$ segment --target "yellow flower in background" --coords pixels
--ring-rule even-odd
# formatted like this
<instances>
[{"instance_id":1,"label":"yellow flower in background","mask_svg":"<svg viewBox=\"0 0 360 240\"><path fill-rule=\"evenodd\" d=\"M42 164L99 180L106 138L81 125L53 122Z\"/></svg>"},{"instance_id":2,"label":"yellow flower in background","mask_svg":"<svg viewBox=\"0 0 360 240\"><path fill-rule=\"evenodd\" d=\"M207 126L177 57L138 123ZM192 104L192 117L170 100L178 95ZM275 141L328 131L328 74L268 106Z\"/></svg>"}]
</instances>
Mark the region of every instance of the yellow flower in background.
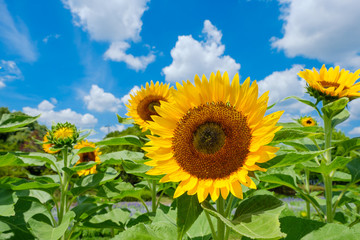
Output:
<instances>
[{"instance_id":1,"label":"yellow flower in background","mask_svg":"<svg viewBox=\"0 0 360 240\"><path fill-rule=\"evenodd\" d=\"M128 112L126 115L132 117L135 123L139 125L143 132L148 129L148 122L152 120L152 116L159 114L155 111L155 106L160 106L161 102L169 102L172 98L171 94L172 88L169 88L169 84L165 84L157 82L155 84L151 81L150 86L147 82L145 89L142 85L141 89L134 94L130 94L131 100L130 98L128 106L127 104Z\"/></svg>"},{"instance_id":2,"label":"yellow flower in background","mask_svg":"<svg viewBox=\"0 0 360 240\"><path fill-rule=\"evenodd\" d=\"M48 140L49 132L47 132L43 139L44 144L42 144L43 149L45 152L53 154L58 152L61 150L58 150L54 151L50 149L50 148L54 146L54 144L48 143L46 143L50 140Z\"/></svg>"},{"instance_id":3,"label":"yellow flower in background","mask_svg":"<svg viewBox=\"0 0 360 240\"><path fill-rule=\"evenodd\" d=\"M313 126L317 125L317 124L316 120L311 117L310 117L304 116L306 117L301 117L299 121L301 125L302 124L305 127Z\"/></svg>"},{"instance_id":4,"label":"yellow flower in background","mask_svg":"<svg viewBox=\"0 0 360 240\"><path fill-rule=\"evenodd\" d=\"M239 199L243 197L241 184L254 189L256 185L250 178L248 173L256 170L267 171L255 164L265 162L274 157L279 148L266 145L271 142L275 133L282 128L275 126L283 112L277 112L264 116L267 109L268 91L258 98L258 86L255 80L250 87L250 78L246 79L244 83L240 86L238 73L234 78L231 85L226 71L222 77L219 71L216 76L212 72L209 82L204 75L201 81L196 74L195 79L195 86L189 81L177 85L178 90L173 92L174 101L170 103L162 102L161 107L154 107L159 116L153 116L153 122L149 122L149 128L155 136L148 136L150 140L144 148L147 152L146 156L153 160L145 163L153 168L146 173L150 175L160 175L167 174L159 181L164 182L180 182L174 194L174 198L178 197L186 192L190 195L197 194L199 202L204 201L209 194L214 202L221 195L225 200L230 192Z\"/></svg>"},{"instance_id":5,"label":"yellow flower in background","mask_svg":"<svg viewBox=\"0 0 360 240\"><path fill-rule=\"evenodd\" d=\"M306 80L308 86L307 88L310 95L320 100L326 99L329 100L333 99L333 100L344 97L347 97L351 100L355 98L360 97L360 83L355 83L358 78L359 80L360 69L355 72L356 73L352 73L342 68L340 72L340 66L333 68L326 69L325 65L323 65L319 73L314 67L312 71L307 69L298 73L299 76Z\"/></svg>"},{"instance_id":6,"label":"yellow flower in background","mask_svg":"<svg viewBox=\"0 0 360 240\"><path fill-rule=\"evenodd\" d=\"M91 152L87 152L78 154L80 158L75 165L77 165L84 162L88 162L92 161L98 163L98 164L102 162L101 161L99 155L101 155L101 152L99 152L99 148L97 148L93 151ZM95 143L89 142L86 140L87 141L82 141L78 143L73 147L76 149L80 149L86 147L90 147L95 148ZM96 165L88 169L82 170L81 170L77 172L79 176L87 176L87 175L96 173Z\"/></svg>"}]
</instances>

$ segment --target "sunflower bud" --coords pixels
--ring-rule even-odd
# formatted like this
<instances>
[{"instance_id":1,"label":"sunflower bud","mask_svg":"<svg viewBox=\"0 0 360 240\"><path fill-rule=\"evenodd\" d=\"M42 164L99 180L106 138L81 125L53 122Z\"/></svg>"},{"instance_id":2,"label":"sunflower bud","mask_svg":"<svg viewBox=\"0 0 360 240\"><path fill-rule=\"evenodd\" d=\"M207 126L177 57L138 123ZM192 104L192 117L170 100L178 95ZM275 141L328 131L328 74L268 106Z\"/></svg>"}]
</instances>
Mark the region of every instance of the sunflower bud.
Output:
<instances>
[{"instance_id":1,"label":"sunflower bud","mask_svg":"<svg viewBox=\"0 0 360 240\"><path fill-rule=\"evenodd\" d=\"M52 128L47 137L49 143L54 145L52 146L56 148L61 148L66 146L72 148L73 144L76 144L79 137L79 134L75 125L67 122L64 123L59 123L54 126L52 126Z\"/></svg>"}]
</instances>

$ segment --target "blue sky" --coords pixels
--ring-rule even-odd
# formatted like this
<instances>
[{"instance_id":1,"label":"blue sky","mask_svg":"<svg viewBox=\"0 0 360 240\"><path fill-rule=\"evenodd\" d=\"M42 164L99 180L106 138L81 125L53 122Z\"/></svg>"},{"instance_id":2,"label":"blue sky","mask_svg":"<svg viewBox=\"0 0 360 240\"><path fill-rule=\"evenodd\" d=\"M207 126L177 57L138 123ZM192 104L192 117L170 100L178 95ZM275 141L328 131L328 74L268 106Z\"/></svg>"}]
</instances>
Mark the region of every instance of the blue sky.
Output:
<instances>
[{"instance_id":1,"label":"blue sky","mask_svg":"<svg viewBox=\"0 0 360 240\"><path fill-rule=\"evenodd\" d=\"M253 80L258 80L260 91L270 90L270 104L291 95L309 99L304 90L305 82L295 75L303 68L319 68L324 64L329 67L338 65L351 71L360 69L360 1L356 0L272 0L189 1L150 0L56 0L52 1L42 0L0 0L0 89L0 106L8 107L12 111L23 111L30 115L41 114L39 122L50 127L52 121L71 121L81 128L94 129L97 133L91 138L100 140L109 130L122 130L125 126L117 124L116 113L125 117L128 93L151 80L170 83L193 78L195 74L208 76L214 71L228 72L231 77L236 73L240 74L242 81L249 76ZM290 100L277 105L275 110L286 110L281 121L289 121L300 116L317 115L304 105ZM360 100L354 100L350 105L351 118L339 127L351 136L360 136Z\"/></svg>"}]
</instances>

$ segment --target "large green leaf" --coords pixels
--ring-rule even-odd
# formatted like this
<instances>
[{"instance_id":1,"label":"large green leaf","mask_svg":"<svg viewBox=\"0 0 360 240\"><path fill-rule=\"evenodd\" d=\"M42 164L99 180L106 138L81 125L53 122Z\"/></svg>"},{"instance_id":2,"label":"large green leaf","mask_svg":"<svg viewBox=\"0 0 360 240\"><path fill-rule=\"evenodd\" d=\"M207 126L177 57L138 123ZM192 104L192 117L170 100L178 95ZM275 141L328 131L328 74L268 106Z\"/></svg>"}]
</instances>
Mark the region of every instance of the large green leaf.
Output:
<instances>
[{"instance_id":1,"label":"large green leaf","mask_svg":"<svg viewBox=\"0 0 360 240\"><path fill-rule=\"evenodd\" d=\"M358 137L347 140L343 140L345 141L338 142L334 144L334 147L336 147L336 154L339 155L344 155L348 153L353 150L357 150L360 149L360 138Z\"/></svg>"},{"instance_id":2,"label":"large green leaf","mask_svg":"<svg viewBox=\"0 0 360 240\"><path fill-rule=\"evenodd\" d=\"M266 239L284 237L287 235L282 233L280 229L279 215L285 206L280 203L282 202L270 195L257 195L242 202L239 207L240 209L236 215L235 213L235 218L233 222L224 217L216 211L214 211L211 205L206 201L202 203L203 209L216 217L223 222L229 227L236 232L244 236L252 238L259 238ZM246 207L251 206L251 207L247 212ZM242 218L241 213L245 214ZM260 200L266 200L264 202Z\"/></svg>"},{"instance_id":3,"label":"large green leaf","mask_svg":"<svg viewBox=\"0 0 360 240\"><path fill-rule=\"evenodd\" d=\"M307 131L304 131L302 130L307 128L296 129L290 128L284 128L277 132L276 132L275 136L272 142L276 143L281 142L287 142L292 141L296 139L300 139L317 135L319 133Z\"/></svg>"},{"instance_id":4,"label":"large green leaf","mask_svg":"<svg viewBox=\"0 0 360 240\"><path fill-rule=\"evenodd\" d=\"M118 172L114 169L110 167L106 169L106 172L99 172L95 174L91 174L79 179L75 184L71 191L74 195L78 195L92 188L98 187L98 186L106 183L112 180L118 176Z\"/></svg>"},{"instance_id":5,"label":"large green leaf","mask_svg":"<svg viewBox=\"0 0 360 240\"><path fill-rule=\"evenodd\" d=\"M149 225L142 223L136 225L124 231L112 238L114 240L136 240L134 239L143 240L176 240L177 238L177 231L176 226L168 222L157 222Z\"/></svg>"},{"instance_id":6,"label":"large green leaf","mask_svg":"<svg viewBox=\"0 0 360 240\"><path fill-rule=\"evenodd\" d=\"M330 119L331 119L343 111L347 105L349 101L349 99L345 97L344 97L332 102L327 104L321 108L322 113L323 111L324 116L326 116Z\"/></svg>"},{"instance_id":7,"label":"large green leaf","mask_svg":"<svg viewBox=\"0 0 360 240\"><path fill-rule=\"evenodd\" d=\"M181 240L183 235L184 236L188 229L189 229L199 216L203 210L200 204L196 195L192 195L192 196L185 194L184 194L178 198L177 199L177 217L176 221L178 230L178 236Z\"/></svg>"},{"instance_id":8,"label":"large green leaf","mask_svg":"<svg viewBox=\"0 0 360 240\"><path fill-rule=\"evenodd\" d=\"M295 190L299 190L298 185L297 187L296 181L294 177L290 175L278 173L279 174L272 174L260 176L260 181L271 183L280 184L286 186Z\"/></svg>"},{"instance_id":9,"label":"large green leaf","mask_svg":"<svg viewBox=\"0 0 360 240\"><path fill-rule=\"evenodd\" d=\"M9 189L0 189L0 216L13 216L15 215L14 206L18 199L15 192Z\"/></svg>"},{"instance_id":10,"label":"large green leaf","mask_svg":"<svg viewBox=\"0 0 360 240\"><path fill-rule=\"evenodd\" d=\"M141 199L142 194L144 193L144 189L142 188L137 188L126 182L110 182L103 185L102 185L97 194L97 196L102 197L104 197L115 200L120 200L126 197L132 197L137 199Z\"/></svg>"},{"instance_id":11,"label":"large green leaf","mask_svg":"<svg viewBox=\"0 0 360 240\"><path fill-rule=\"evenodd\" d=\"M88 218L89 218L94 215L94 214L100 210L111 206L110 204L101 204L101 205L91 202L82 202L84 203L80 203L75 207L71 210L76 214L75 219L75 221L81 222Z\"/></svg>"},{"instance_id":12,"label":"large green leaf","mask_svg":"<svg viewBox=\"0 0 360 240\"><path fill-rule=\"evenodd\" d=\"M20 159L15 155L10 153L8 153L4 155L0 155L0 167L11 166L26 166L26 164Z\"/></svg>"},{"instance_id":13,"label":"large green leaf","mask_svg":"<svg viewBox=\"0 0 360 240\"><path fill-rule=\"evenodd\" d=\"M359 181L360 179L360 158L356 158L347 164L347 168L349 169L351 176L351 181L354 183Z\"/></svg>"},{"instance_id":14,"label":"large green leaf","mask_svg":"<svg viewBox=\"0 0 360 240\"><path fill-rule=\"evenodd\" d=\"M140 152L136 152L125 150L122 151L114 152L101 155L100 154L100 158L102 162L102 164L108 165L119 164L123 164L121 163L125 160L128 160L133 161L142 160L144 156L144 153Z\"/></svg>"},{"instance_id":15,"label":"large green leaf","mask_svg":"<svg viewBox=\"0 0 360 240\"><path fill-rule=\"evenodd\" d=\"M337 157L328 165L327 165L324 163L323 163L318 167L308 167L308 168L310 171L319 173L328 174L332 171L341 168L345 167L347 163L351 161L352 159L348 157Z\"/></svg>"},{"instance_id":16,"label":"large green leaf","mask_svg":"<svg viewBox=\"0 0 360 240\"><path fill-rule=\"evenodd\" d=\"M59 183L51 183L37 179L34 181L32 181L24 179L8 177L7 177L0 179L0 187L2 188L11 189L16 191L21 190L27 190L34 189L46 191L46 192L51 193L59 187Z\"/></svg>"},{"instance_id":17,"label":"large green leaf","mask_svg":"<svg viewBox=\"0 0 360 240\"><path fill-rule=\"evenodd\" d=\"M332 119L332 126L334 127L339 124L343 122L349 118L350 116L350 114L348 110L344 109Z\"/></svg>"},{"instance_id":18,"label":"large green leaf","mask_svg":"<svg viewBox=\"0 0 360 240\"><path fill-rule=\"evenodd\" d=\"M187 236L192 240L209 240L211 237L211 230L208 221L206 217L205 212L202 212L187 232ZM211 216L213 224L216 226L216 222L217 220L216 218Z\"/></svg>"},{"instance_id":19,"label":"large green leaf","mask_svg":"<svg viewBox=\"0 0 360 240\"><path fill-rule=\"evenodd\" d=\"M312 231L303 237L302 240L337 240L341 239L352 240L358 240L360 235L360 228L359 224L355 225L354 227L350 228L344 225L332 223L329 223L316 230Z\"/></svg>"},{"instance_id":20,"label":"large green leaf","mask_svg":"<svg viewBox=\"0 0 360 240\"><path fill-rule=\"evenodd\" d=\"M260 164L261 167L268 168L273 168L280 167L289 166L297 164L311 160L323 153L327 151L323 150L322 151L302 152L288 152L281 155L279 155L275 157L269 161L265 163Z\"/></svg>"},{"instance_id":21,"label":"large green leaf","mask_svg":"<svg viewBox=\"0 0 360 240\"><path fill-rule=\"evenodd\" d=\"M28 221L31 231L39 240L57 240L64 235L65 232L68 228L71 222L74 218L75 217L75 213L71 211L66 213L61 224L59 226L55 227L52 226L47 223L42 221L35 218L30 218Z\"/></svg>"},{"instance_id":22,"label":"large green leaf","mask_svg":"<svg viewBox=\"0 0 360 240\"><path fill-rule=\"evenodd\" d=\"M326 224L325 223L311 220L309 219L300 218L292 216L287 216L280 219L282 233L283 232L287 234L285 240L299 240L309 233L322 227Z\"/></svg>"},{"instance_id":23,"label":"large green leaf","mask_svg":"<svg viewBox=\"0 0 360 240\"><path fill-rule=\"evenodd\" d=\"M31 123L37 121L35 120L41 116L39 115L34 117L25 115L19 115L7 114L3 114L0 120L0 133L12 132L25 129L23 127Z\"/></svg>"},{"instance_id":24,"label":"large green leaf","mask_svg":"<svg viewBox=\"0 0 360 240\"><path fill-rule=\"evenodd\" d=\"M97 162L92 161L90 162L84 162L79 164L75 166L69 167L63 167L62 170L68 174L70 176L71 176L79 171L84 170L85 170L89 169L98 164Z\"/></svg>"},{"instance_id":25,"label":"large green leaf","mask_svg":"<svg viewBox=\"0 0 360 240\"><path fill-rule=\"evenodd\" d=\"M115 137L107 138L103 140L96 143L96 145L133 145L141 147L142 145L142 144L137 136L127 135L129 136Z\"/></svg>"},{"instance_id":26,"label":"large green leaf","mask_svg":"<svg viewBox=\"0 0 360 240\"><path fill-rule=\"evenodd\" d=\"M92 216L89 220L83 223L84 226L94 228L114 228L123 230L125 226L125 223L129 220L130 216L130 211L126 211L122 209L118 208L115 208L108 212L100 214L96 214Z\"/></svg>"}]
</instances>

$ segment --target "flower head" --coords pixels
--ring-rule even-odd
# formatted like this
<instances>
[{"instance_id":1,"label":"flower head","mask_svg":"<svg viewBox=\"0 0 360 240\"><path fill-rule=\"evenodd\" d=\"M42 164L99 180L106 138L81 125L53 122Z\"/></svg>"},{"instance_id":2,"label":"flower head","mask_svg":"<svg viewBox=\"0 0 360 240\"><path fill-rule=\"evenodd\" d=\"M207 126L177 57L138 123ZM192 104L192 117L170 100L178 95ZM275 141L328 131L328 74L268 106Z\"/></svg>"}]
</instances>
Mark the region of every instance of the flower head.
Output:
<instances>
[{"instance_id":1,"label":"flower head","mask_svg":"<svg viewBox=\"0 0 360 240\"><path fill-rule=\"evenodd\" d=\"M164 102L169 102L172 98L171 94L172 88L169 88L169 84L165 84L157 82L155 84L151 81L150 86L147 82L145 89L142 85L141 89L135 93L130 95L131 98L128 105L126 105L128 109L128 113L125 115L132 117L136 123L140 126L143 132L148 129L148 122L152 120L152 116L159 114L155 111L155 106L159 106Z\"/></svg>"},{"instance_id":2,"label":"flower head","mask_svg":"<svg viewBox=\"0 0 360 240\"><path fill-rule=\"evenodd\" d=\"M65 146L72 147L72 145L76 143L79 137L79 134L75 125L74 125L67 122L63 123L59 123L54 126L52 126L52 129L47 137L48 141L56 147L61 148Z\"/></svg>"},{"instance_id":3,"label":"flower head","mask_svg":"<svg viewBox=\"0 0 360 240\"><path fill-rule=\"evenodd\" d=\"M45 152L53 154L58 152L61 150L56 150L54 151L49 148L51 148L55 145L47 142L49 142L48 137L49 136L49 132L47 132L43 139L43 143L42 145L43 149Z\"/></svg>"},{"instance_id":4,"label":"flower head","mask_svg":"<svg viewBox=\"0 0 360 240\"><path fill-rule=\"evenodd\" d=\"M309 116L303 116L305 117L301 117L298 121L301 125L305 127L316 126L317 124L316 120L313 118Z\"/></svg>"},{"instance_id":5,"label":"flower head","mask_svg":"<svg viewBox=\"0 0 360 240\"><path fill-rule=\"evenodd\" d=\"M175 198L186 192L190 195L197 194L199 202L204 201L209 194L214 201L221 195L225 200L230 192L239 199L243 197L241 184L251 188L257 188L247 173L257 170L267 171L255 164L265 162L274 157L278 147L265 146L271 142L276 132L282 128L275 126L283 112L277 112L264 116L267 109L268 91L258 98L258 86L255 80L250 87L249 77L240 87L239 75L235 75L231 85L226 71L222 77L219 71L215 76L212 72L209 82L204 75L201 81L196 74L195 79L195 86L189 81L177 85L178 90L173 93L174 102L169 103L163 102L160 107L154 107L159 116L153 116L153 122L149 122L149 128L155 136L148 136L150 140L144 148L147 152L146 156L153 160L145 163L153 168L146 173L152 175L167 174L159 181L164 182L180 182L174 194Z\"/></svg>"},{"instance_id":6,"label":"flower head","mask_svg":"<svg viewBox=\"0 0 360 240\"><path fill-rule=\"evenodd\" d=\"M84 162L88 162L92 161L97 163L97 164L101 163L99 156L101 153L99 150L99 148L96 148L95 143L89 142L86 140L78 143L73 147L76 149L80 149L86 147L91 147L96 149L94 151L90 152L86 152L78 154L80 158L75 165L77 165ZM96 173L96 165L88 169L82 170L81 170L77 172L79 176L83 176L81 175L87 176L87 175Z\"/></svg>"},{"instance_id":7,"label":"flower head","mask_svg":"<svg viewBox=\"0 0 360 240\"><path fill-rule=\"evenodd\" d=\"M359 80L360 69L353 73L351 73L342 68L341 72L339 66L332 68L326 69L325 65L323 65L319 73L314 67L312 71L307 69L298 73L299 76L306 80L307 84L308 84L307 89L310 95L314 97L319 101L324 100L329 101L333 101L339 98L347 97L351 100L355 98L360 97L360 83L355 83L358 78Z\"/></svg>"}]
</instances>

